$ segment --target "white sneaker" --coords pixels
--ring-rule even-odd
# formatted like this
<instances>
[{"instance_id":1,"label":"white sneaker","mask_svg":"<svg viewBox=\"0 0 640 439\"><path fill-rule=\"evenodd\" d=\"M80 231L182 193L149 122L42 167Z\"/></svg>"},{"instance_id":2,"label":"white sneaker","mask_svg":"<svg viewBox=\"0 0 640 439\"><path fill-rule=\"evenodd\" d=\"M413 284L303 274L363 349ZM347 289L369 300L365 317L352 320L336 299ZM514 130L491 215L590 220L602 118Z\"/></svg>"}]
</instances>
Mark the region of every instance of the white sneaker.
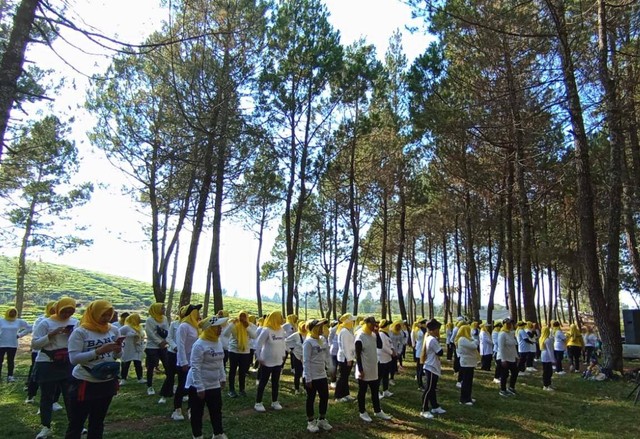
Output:
<instances>
[{"instance_id":1,"label":"white sneaker","mask_svg":"<svg viewBox=\"0 0 640 439\"><path fill-rule=\"evenodd\" d=\"M432 414L445 414L446 412L447 411L440 407L436 408L433 408L431 411Z\"/></svg>"},{"instance_id":2,"label":"white sneaker","mask_svg":"<svg viewBox=\"0 0 640 439\"><path fill-rule=\"evenodd\" d=\"M387 390L383 392L383 396L386 397L392 397L393 395L393 393Z\"/></svg>"},{"instance_id":3,"label":"white sneaker","mask_svg":"<svg viewBox=\"0 0 640 439\"><path fill-rule=\"evenodd\" d=\"M219 435L214 435L213 434L212 439L228 439L227 435L224 433L223 433Z\"/></svg>"},{"instance_id":4,"label":"white sneaker","mask_svg":"<svg viewBox=\"0 0 640 439\"><path fill-rule=\"evenodd\" d=\"M493 381L494 384L500 384L501 382L501 380L497 378L494 378Z\"/></svg>"},{"instance_id":5,"label":"white sneaker","mask_svg":"<svg viewBox=\"0 0 640 439\"><path fill-rule=\"evenodd\" d=\"M197 437L196 436L192 436L192 439L203 439L203 436L202 435Z\"/></svg>"},{"instance_id":6,"label":"white sneaker","mask_svg":"<svg viewBox=\"0 0 640 439\"><path fill-rule=\"evenodd\" d=\"M24 403L27 404L35 403L34 402L34 398L27 398Z\"/></svg>"},{"instance_id":7,"label":"white sneaker","mask_svg":"<svg viewBox=\"0 0 640 439\"><path fill-rule=\"evenodd\" d=\"M308 421L307 427L307 431L311 433L315 433L319 432L319 428L316 420L311 420L313 421Z\"/></svg>"},{"instance_id":8,"label":"white sneaker","mask_svg":"<svg viewBox=\"0 0 640 439\"><path fill-rule=\"evenodd\" d=\"M362 412L364 413L360 413L359 417L361 417L359 418L365 422L370 423L372 422L372 419L367 412Z\"/></svg>"},{"instance_id":9,"label":"white sneaker","mask_svg":"<svg viewBox=\"0 0 640 439\"><path fill-rule=\"evenodd\" d=\"M182 401L183 402L188 402L189 398L188 395L184 395L186 396L183 396Z\"/></svg>"},{"instance_id":10,"label":"white sneaker","mask_svg":"<svg viewBox=\"0 0 640 439\"><path fill-rule=\"evenodd\" d=\"M283 407L282 406L278 401L274 401L276 402L272 402L271 407L275 410L282 410Z\"/></svg>"},{"instance_id":11,"label":"white sneaker","mask_svg":"<svg viewBox=\"0 0 640 439\"><path fill-rule=\"evenodd\" d=\"M387 414L381 410L380 412L374 413L374 416L377 418L384 420L388 420L392 419L392 416L388 414Z\"/></svg>"},{"instance_id":12,"label":"white sneaker","mask_svg":"<svg viewBox=\"0 0 640 439\"><path fill-rule=\"evenodd\" d=\"M544 391L548 391L552 392L556 390L550 386L544 386L543 389Z\"/></svg>"},{"instance_id":13,"label":"white sneaker","mask_svg":"<svg viewBox=\"0 0 640 439\"><path fill-rule=\"evenodd\" d=\"M520 372L519 375L520 376L528 376L531 374L525 370L524 372Z\"/></svg>"},{"instance_id":14,"label":"white sneaker","mask_svg":"<svg viewBox=\"0 0 640 439\"><path fill-rule=\"evenodd\" d=\"M554 372L558 375L565 375L566 373L565 371L562 371L558 372Z\"/></svg>"},{"instance_id":15,"label":"white sneaker","mask_svg":"<svg viewBox=\"0 0 640 439\"><path fill-rule=\"evenodd\" d=\"M343 398L347 398L345 399L350 402L350 401L354 401L356 399L353 396L349 395L348 395Z\"/></svg>"},{"instance_id":16,"label":"white sneaker","mask_svg":"<svg viewBox=\"0 0 640 439\"><path fill-rule=\"evenodd\" d=\"M328 422L326 419L321 419L317 421L317 427L325 431L329 431L333 428L332 427Z\"/></svg>"},{"instance_id":17,"label":"white sneaker","mask_svg":"<svg viewBox=\"0 0 640 439\"><path fill-rule=\"evenodd\" d=\"M42 439L47 438L52 435L52 432L51 428L43 426L41 430L36 437L36 439Z\"/></svg>"},{"instance_id":18,"label":"white sneaker","mask_svg":"<svg viewBox=\"0 0 640 439\"><path fill-rule=\"evenodd\" d=\"M427 419L433 419L434 417L434 415L430 412L426 411L428 412L422 412L421 411L420 416Z\"/></svg>"},{"instance_id":19,"label":"white sneaker","mask_svg":"<svg viewBox=\"0 0 640 439\"><path fill-rule=\"evenodd\" d=\"M394 380L389 380L389 385L393 386L397 385L396 384Z\"/></svg>"},{"instance_id":20,"label":"white sneaker","mask_svg":"<svg viewBox=\"0 0 640 439\"><path fill-rule=\"evenodd\" d=\"M126 385L127 381L124 379L120 379L119 382L119 386L123 386Z\"/></svg>"},{"instance_id":21,"label":"white sneaker","mask_svg":"<svg viewBox=\"0 0 640 439\"><path fill-rule=\"evenodd\" d=\"M469 406L473 406L473 402L472 401L468 401L466 402L461 402L458 404Z\"/></svg>"},{"instance_id":22,"label":"white sneaker","mask_svg":"<svg viewBox=\"0 0 640 439\"><path fill-rule=\"evenodd\" d=\"M461 388L462 387L462 383L461 382L457 382L456 385L457 388Z\"/></svg>"},{"instance_id":23,"label":"white sneaker","mask_svg":"<svg viewBox=\"0 0 640 439\"><path fill-rule=\"evenodd\" d=\"M533 367L527 367L525 370L532 373L537 372L537 369Z\"/></svg>"},{"instance_id":24,"label":"white sneaker","mask_svg":"<svg viewBox=\"0 0 640 439\"><path fill-rule=\"evenodd\" d=\"M63 409L63 406L56 402L55 401L52 405L52 411L59 411Z\"/></svg>"},{"instance_id":25,"label":"white sneaker","mask_svg":"<svg viewBox=\"0 0 640 439\"><path fill-rule=\"evenodd\" d=\"M137 383L143 384L144 383L146 383L146 379L142 378L140 379L139 380L138 378Z\"/></svg>"},{"instance_id":26,"label":"white sneaker","mask_svg":"<svg viewBox=\"0 0 640 439\"><path fill-rule=\"evenodd\" d=\"M337 383L334 382L330 383L330 387L331 389L335 389L337 385L335 384Z\"/></svg>"},{"instance_id":27,"label":"white sneaker","mask_svg":"<svg viewBox=\"0 0 640 439\"><path fill-rule=\"evenodd\" d=\"M151 396L154 395L155 395L155 391L153 387L148 387L147 390L147 395Z\"/></svg>"},{"instance_id":28,"label":"white sneaker","mask_svg":"<svg viewBox=\"0 0 640 439\"><path fill-rule=\"evenodd\" d=\"M158 404L165 404L166 402L166 398L162 397L158 400Z\"/></svg>"},{"instance_id":29,"label":"white sneaker","mask_svg":"<svg viewBox=\"0 0 640 439\"><path fill-rule=\"evenodd\" d=\"M343 397L337 400L339 402L349 402L351 401L348 397L344 396L346 397Z\"/></svg>"},{"instance_id":30,"label":"white sneaker","mask_svg":"<svg viewBox=\"0 0 640 439\"><path fill-rule=\"evenodd\" d=\"M88 435L88 429L84 428L83 427L83 431L82 429L81 435Z\"/></svg>"},{"instance_id":31,"label":"white sneaker","mask_svg":"<svg viewBox=\"0 0 640 439\"><path fill-rule=\"evenodd\" d=\"M257 403L254 405L254 409L258 412L266 412L266 410L263 404L264 403Z\"/></svg>"},{"instance_id":32,"label":"white sneaker","mask_svg":"<svg viewBox=\"0 0 640 439\"><path fill-rule=\"evenodd\" d=\"M181 409L175 409L171 416L171 419L175 421L181 421L185 419L182 413Z\"/></svg>"},{"instance_id":33,"label":"white sneaker","mask_svg":"<svg viewBox=\"0 0 640 439\"><path fill-rule=\"evenodd\" d=\"M7 376L7 381L8 383L12 383L16 381L14 376Z\"/></svg>"},{"instance_id":34,"label":"white sneaker","mask_svg":"<svg viewBox=\"0 0 640 439\"><path fill-rule=\"evenodd\" d=\"M384 397L384 394L383 393L379 393L379 398L381 401Z\"/></svg>"},{"instance_id":35,"label":"white sneaker","mask_svg":"<svg viewBox=\"0 0 640 439\"><path fill-rule=\"evenodd\" d=\"M191 418L191 410L189 407L187 410L187 419L190 420Z\"/></svg>"}]
</instances>

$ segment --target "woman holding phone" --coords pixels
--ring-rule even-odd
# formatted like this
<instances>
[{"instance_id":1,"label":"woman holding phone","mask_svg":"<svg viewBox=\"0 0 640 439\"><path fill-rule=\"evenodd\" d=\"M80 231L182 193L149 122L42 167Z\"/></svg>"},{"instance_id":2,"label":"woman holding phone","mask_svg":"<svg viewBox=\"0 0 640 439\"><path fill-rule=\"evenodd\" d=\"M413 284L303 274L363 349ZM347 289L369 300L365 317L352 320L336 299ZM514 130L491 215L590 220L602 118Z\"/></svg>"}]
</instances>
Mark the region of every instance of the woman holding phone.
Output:
<instances>
[{"instance_id":1,"label":"woman holding phone","mask_svg":"<svg viewBox=\"0 0 640 439\"><path fill-rule=\"evenodd\" d=\"M120 328L118 342L123 347L121 369L121 378L120 385L125 385L131 363L133 363L135 371L136 377L139 383L145 383L146 381L143 377L142 362L142 358L144 347L144 339L140 316L138 313L132 313L125 319L125 325ZM124 336L124 339L119 338Z\"/></svg>"}]
</instances>

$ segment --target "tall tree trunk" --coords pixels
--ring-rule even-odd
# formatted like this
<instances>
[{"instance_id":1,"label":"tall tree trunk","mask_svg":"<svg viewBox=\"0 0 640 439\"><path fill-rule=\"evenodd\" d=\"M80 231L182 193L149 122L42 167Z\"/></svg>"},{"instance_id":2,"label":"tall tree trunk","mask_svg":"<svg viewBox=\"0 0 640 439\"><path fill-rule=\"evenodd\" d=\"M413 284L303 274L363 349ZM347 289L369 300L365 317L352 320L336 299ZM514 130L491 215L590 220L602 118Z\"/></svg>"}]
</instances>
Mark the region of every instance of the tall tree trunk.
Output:
<instances>
[{"instance_id":1,"label":"tall tree trunk","mask_svg":"<svg viewBox=\"0 0 640 439\"><path fill-rule=\"evenodd\" d=\"M386 189L383 190L382 209L382 241L381 266L380 270L381 274L381 315L385 316L387 313L387 307L388 305L387 300L388 296L387 291L387 266L386 262L387 256L388 223L388 197Z\"/></svg>"},{"instance_id":2,"label":"tall tree trunk","mask_svg":"<svg viewBox=\"0 0 640 439\"><path fill-rule=\"evenodd\" d=\"M405 193L404 184L402 181L399 193L400 210L399 227L399 232L398 253L396 256L396 284L398 299L398 304L402 320L406 320L407 314L405 306L403 293L402 266L406 241L406 198Z\"/></svg>"},{"instance_id":3,"label":"tall tree trunk","mask_svg":"<svg viewBox=\"0 0 640 439\"><path fill-rule=\"evenodd\" d=\"M38 203L37 197L33 195L29 208L29 212L25 222L24 234L21 241L21 245L18 259L18 263L16 281L16 297L15 304L18 318L22 317L23 305L24 307L25 284L25 279L27 271L26 262L27 249L28 249L30 237L33 229L33 220L35 212L35 208Z\"/></svg>"},{"instance_id":4,"label":"tall tree trunk","mask_svg":"<svg viewBox=\"0 0 640 439\"><path fill-rule=\"evenodd\" d=\"M258 311L258 316L261 316L263 313L262 305L261 288L261 253L263 244L264 232L267 214L267 210L266 206L263 206L262 212L260 220L258 236L258 246L256 258L255 270L256 294L257 307Z\"/></svg>"},{"instance_id":5,"label":"tall tree trunk","mask_svg":"<svg viewBox=\"0 0 640 439\"><path fill-rule=\"evenodd\" d=\"M506 277L507 303L511 319L516 320L518 316L517 311L515 278L514 247L513 216L513 209L514 200L513 193L515 177L514 176L513 153L509 152L507 156L506 206L505 220L506 226L505 279Z\"/></svg>"},{"instance_id":6,"label":"tall tree trunk","mask_svg":"<svg viewBox=\"0 0 640 439\"><path fill-rule=\"evenodd\" d=\"M172 310L175 290L176 280L177 282L178 264L179 250L180 246L178 241L176 244L174 257L173 258L173 266L170 287L166 303L165 311L166 309L166 315L170 322L172 321Z\"/></svg>"},{"instance_id":7,"label":"tall tree trunk","mask_svg":"<svg viewBox=\"0 0 640 439\"><path fill-rule=\"evenodd\" d=\"M442 261L443 290L444 324L448 323L449 317L452 321L453 319L451 307L451 295L449 291L449 273L448 262L447 239L447 234L443 232L442 237L442 244L443 248L442 257L443 263Z\"/></svg>"}]
</instances>

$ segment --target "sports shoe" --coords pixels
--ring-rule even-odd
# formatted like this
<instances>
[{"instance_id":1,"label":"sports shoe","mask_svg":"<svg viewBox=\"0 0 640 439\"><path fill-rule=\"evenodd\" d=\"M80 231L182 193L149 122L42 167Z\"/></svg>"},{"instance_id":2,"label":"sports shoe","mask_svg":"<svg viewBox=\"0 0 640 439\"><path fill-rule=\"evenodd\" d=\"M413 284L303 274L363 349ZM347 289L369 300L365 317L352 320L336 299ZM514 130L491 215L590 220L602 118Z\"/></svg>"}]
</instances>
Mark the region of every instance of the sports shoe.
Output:
<instances>
[{"instance_id":1,"label":"sports shoe","mask_svg":"<svg viewBox=\"0 0 640 439\"><path fill-rule=\"evenodd\" d=\"M58 403L59 402L54 402L52 405L52 411L59 411L63 409L63 406Z\"/></svg>"},{"instance_id":2,"label":"sports shoe","mask_svg":"<svg viewBox=\"0 0 640 439\"><path fill-rule=\"evenodd\" d=\"M34 398L27 398L24 403L27 404L35 403L34 402Z\"/></svg>"},{"instance_id":3,"label":"sports shoe","mask_svg":"<svg viewBox=\"0 0 640 439\"><path fill-rule=\"evenodd\" d=\"M371 423L372 421L372 419L367 412L364 412L359 414L360 419L364 421L364 422Z\"/></svg>"},{"instance_id":4,"label":"sports shoe","mask_svg":"<svg viewBox=\"0 0 640 439\"><path fill-rule=\"evenodd\" d=\"M493 381L494 384L500 384L501 382L501 380L497 378L494 378Z\"/></svg>"},{"instance_id":5,"label":"sports shoe","mask_svg":"<svg viewBox=\"0 0 640 439\"><path fill-rule=\"evenodd\" d=\"M381 410L380 412L374 413L374 416L377 418L384 420L388 420L392 419L392 416L388 414Z\"/></svg>"},{"instance_id":6,"label":"sports shoe","mask_svg":"<svg viewBox=\"0 0 640 439\"><path fill-rule=\"evenodd\" d=\"M183 402L188 402L189 398L188 395L184 395L186 396L183 396L182 401Z\"/></svg>"},{"instance_id":7,"label":"sports shoe","mask_svg":"<svg viewBox=\"0 0 640 439\"><path fill-rule=\"evenodd\" d=\"M348 395L344 397L348 402L353 401L356 399L353 396L349 395Z\"/></svg>"},{"instance_id":8,"label":"sports shoe","mask_svg":"<svg viewBox=\"0 0 640 439\"><path fill-rule=\"evenodd\" d=\"M424 412L420 412L420 416L427 419L433 419L434 417L434 416L431 412L427 411L422 411Z\"/></svg>"},{"instance_id":9,"label":"sports shoe","mask_svg":"<svg viewBox=\"0 0 640 439\"><path fill-rule=\"evenodd\" d=\"M14 376L7 376L7 381L8 383L12 383L16 381Z\"/></svg>"},{"instance_id":10,"label":"sports shoe","mask_svg":"<svg viewBox=\"0 0 640 439\"><path fill-rule=\"evenodd\" d=\"M223 433L219 435L214 435L213 434L212 439L228 439L227 435L224 433Z\"/></svg>"},{"instance_id":11,"label":"sports shoe","mask_svg":"<svg viewBox=\"0 0 640 439\"><path fill-rule=\"evenodd\" d=\"M275 402L272 402L271 407L275 410L282 410L283 408L281 404L277 401L273 401Z\"/></svg>"},{"instance_id":12,"label":"sports shoe","mask_svg":"<svg viewBox=\"0 0 640 439\"><path fill-rule=\"evenodd\" d=\"M189 407L187 410L187 419L190 420L191 418L191 410Z\"/></svg>"},{"instance_id":13,"label":"sports shoe","mask_svg":"<svg viewBox=\"0 0 640 439\"><path fill-rule=\"evenodd\" d=\"M199 436L192 436L192 439L203 439L203 436L201 435Z\"/></svg>"},{"instance_id":14,"label":"sports shoe","mask_svg":"<svg viewBox=\"0 0 640 439\"><path fill-rule=\"evenodd\" d=\"M317 422L317 427L325 431L329 431L333 428L332 427L328 422L326 419L319 419Z\"/></svg>"},{"instance_id":15,"label":"sports shoe","mask_svg":"<svg viewBox=\"0 0 640 439\"><path fill-rule=\"evenodd\" d=\"M336 382L331 382L330 384L330 388L333 389L335 389L337 385L336 386Z\"/></svg>"},{"instance_id":16,"label":"sports shoe","mask_svg":"<svg viewBox=\"0 0 640 439\"><path fill-rule=\"evenodd\" d=\"M171 419L175 421L181 421L185 419L182 413L181 409L175 409L173 413L171 415Z\"/></svg>"},{"instance_id":17,"label":"sports shoe","mask_svg":"<svg viewBox=\"0 0 640 439\"><path fill-rule=\"evenodd\" d=\"M441 407L436 407L438 408L433 408L431 411L432 414L444 414L447 412Z\"/></svg>"},{"instance_id":18,"label":"sports shoe","mask_svg":"<svg viewBox=\"0 0 640 439\"><path fill-rule=\"evenodd\" d=\"M460 401L459 403L460 405L473 406L473 402L471 401L464 402Z\"/></svg>"},{"instance_id":19,"label":"sports shoe","mask_svg":"<svg viewBox=\"0 0 640 439\"><path fill-rule=\"evenodd\" d=\"M461 382L457 382L456 385L457 388L461 388L462 387L462 383Z\"/></svg>"},{"instance_id":20,"label":"sports shoe","mask_svg":"<svg viewBox=\"0 0 640 439\"><path fill-rule=\"evenodd\" d=\"M237 398L238 396L238 394L234 391L229 391L228 394L229 397L232 398Z\"/></svg>"},{"instance_id":21,"label":"sports shoe","mask_svg":"<svg viewBox=\"0 0 640 439\"><path fill-rule=\"evenodd\" d=\"M379 398L381 401L384 397L384 394L383 393L379 393Z\"/></svg>"},{"instance_id":22,"label":"sports shoe","mask_svg":"<svg viewBox=\"0 0 640 439\"><path fill-rule=\"evenodd\" d=\"M544 386L543 389L545 391L555 391L555 389L550 386Z\"/></svg>"},{"instance_id":23,"label":"sports shoe","mask_svg":"<svg viewBox=\"0 0 640 439\"><path fill-rule=\"evenodd\" d=\"M533 367L527 367L525 370L532 373L537 372L537 369Z\"/></svg>"},{"instance_id":24,"label":"sports shoe","mask_svg":"<svg viewBox=\"0 0 640 439\"><path fill-rule=\"evenodd\" d=\"M144 383L146 383L146 379L142 378L140 379L139 380L138 378L137 383L143 384Z\"/></svg>"},{"instance_id":25,"label":"sports shoe","mask_svg":"<svg viewBox=\"0 0 640 439\"><path fill-rule=\"evenodd\" d=\"M52 435L52 431L51 428L44 426L43 426L41 430L36 437L36 439L42 439L50 437Z\"/></svg>"},{"instance_id":26,"label":"sports shoe","mask_svg":"<svg viewBox=\"0 0 640 439\"><path fill-rule=\"evenodd\" d=\"M257 403L254 405L254 409L258 412L266 412L266 410L263 404L264 403Z\"/></svg>"},{"instance_id":27,"label":"sports shoe","mask_svg":"<svg viewBox=\"0 0 640 439\"><path fill-rule=\"evenodd\" d=\"M394 386L396 385L395 380L391 379L390 381L389 379L389 385Z\"/></svg>"},{"instance_id":28,"label":"sports shoe","mask_svg":"<svg viewBox=\"0 0 640 439\"><path fill-rule=\"evenodd\" d=\"M555 374L560 375L565 375L566 373L565 371L561 371L559 372L555 372Z\"/></svg>"},{"instance_id":29,"label":"sports shoe","mask_svg":"<svg viewBox=\"0 0 640 439\"><path fill-rule=\"evenodd\" d=\"M151 396L154 395L155 395L155 391L153 387L148 387L147 390L147 395Z\"/></svg>"},{"instance_id":30,"label":"sports shoe","mask_svg":"<svg viewBox=\"0 0 640 439\"><path fill-rule=\"evenodd\" d=\"M350 399L349 398L345 396L346 397L344 397L337 399L337 402L350 402Z\"/></svg>"},{"instance_id":31,"label":"sports shoe","mask_svg":"<svg viewBox=\"0 0 640 439\"><path fill-rule=\"evenodd\" d=\"M505 397L509 397L513 396L512 394L506 391L500 390L499 393L499 395Z\"/></svg>"},{"instance_id":32,"label":"sports shoe","mask_svg":"<svg viewBox=\"0 0 640 439\"><path fill-rule=\"evenodd\" d=\"M298 389L294 389L294 395L300 395L303 393Z\"/></svg>"},{"instance_id":33,"label":"sports shoe","mask_svg":"<svg viewBox=\"0 0 640 439\"><path fill-rule=\"evenodd\" d=\"M387 390L383 392L383 396L386 397L392 397L393 395L393 393Z\"/></svg>"},{"instance_id":34,"label":"sports shoe","mask_svg":"<svg viewBox=\"0 0 640 439\"><path fill-rule=\"evenodd\" d=\"M83 431L82 429L81 435L88 435L88 429L84 428L83 427Z\"/></svg>"},{"instance_id":35,"label":"sports shoe","mask_svg":"<svg viewBox=\"0 0 640 439\"><path fill-rule=\"evenodd\" d=\"M313 421L308 421L307 426L307 431L311 433L315 433L319 432L319 428L316 420L311 420Z\"/></svg>"},{"instance_id":36,"label":"sports shoe","mask_svg":"<svg viewBox=\"0 0 640 439\"><path fill-rule=\"evenodd\" d=\"M119 382L119 386L123 386L126 385L127 381L124 379L120 379Z\"/></svg>"},{"instance_id":37,"label":"sports shoe","mask_svg":"<svg viewBox=\"0 0 640 439\"><path fill-rule=\"evenodd\" d=\"M514 388L509 388L511 387L507 388L507 392L514 396L518 394L517 393Z\"/></svg>"},{"instance_id":38,"label":"sports shoe","mask_svg":"<svg viewBox=\"0 0 640 439\"><path fill-rule=\"evenodd\" d=\"M166 399L165 397L161 397L158 401L158 404L164 404L166 403Z\"/></svg>"},{"instance_id":39,"label":"sports shoe","mask_svg":"<svg viewBox=\"0 0 640 439\"><path fill-rule=\"evenodd\" d=\"M526 371L521 371L523 372L519 372L519 376L529 376L530 374L530 373Z\"/></svg>"}]
</instances>

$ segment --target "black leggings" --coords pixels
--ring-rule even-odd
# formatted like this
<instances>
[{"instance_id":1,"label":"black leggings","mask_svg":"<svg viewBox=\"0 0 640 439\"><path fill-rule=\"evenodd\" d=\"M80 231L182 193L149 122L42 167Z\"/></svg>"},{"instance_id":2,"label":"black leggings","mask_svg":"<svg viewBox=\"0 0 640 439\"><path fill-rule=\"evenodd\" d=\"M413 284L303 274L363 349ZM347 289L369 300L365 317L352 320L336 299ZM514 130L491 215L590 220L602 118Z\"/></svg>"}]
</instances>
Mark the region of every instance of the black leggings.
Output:
<instances>
[{"instance_id":1,"label":"black leggings","mask_svg":"<svg viewBox=\"0 0 640 439\"><path fill-rule=\"evenodd\" d=\"M501 365L501 390L506 392L507 385L507 381L509 381L509 388L514 389L516 384L517 379L519 371L516 361L513 362L507 362L506 361L507 365Z\"/></svg>"},{"instance_id":2,"label":"black leggings","mask_svg":"<svg viewBox=\"0 0 640 439\"><path fill-rule=\"evenodd\" d=\"M245 389L246 377L248 373L252 358L252 353L236 353L229 351L229 392L235 392L235 385L236 371L238 374L239 389L242 393Z\"/></svg>"},{"instance_id":3,"label":"black leggings","mask_svg":"<svg viewBox=\"0 0 640 439\"><path fill-rule=\"evenodd\" d=\"M564 357L564 351L554 350L556 372L562 372L563 370L562 361Z\"/></svg>"},{"instance_id":4,"label":"black leggings","mask_svg":"<svg viewBox=\"0 0 640 439\"><path fill-rule=\"evenodd\" d=\"M582 351L582 347L580 346L568 346L568 352L570 363L573 367L576 372L580 370L580 362Z\"/></svg>"},{"instance_id":5,"label":"black leggings","mask_svg":"<svg viewBox=\"0 0 640 439\"><path fill-rule=\"evenodd\" d=\"M269 367L262 365L260 367L260 374L259 383L256 396L256 403L261 403L263 398L264 391L268 382L271 376L272 392L272 402L278 401L279 383L282 367L280 366Z\"/></svg>"},{"instance_id":6,"label":"black leggings","mask_svg":"<svg viewBox=\"0 0 640 439\"><path fill-rule=\"evenodd\" d=\"M65 436L65 439L80 439L85 422L88 417L87 434L87 439L103 439L104 422L112 399L116 392L117 386L116 380L106 381L108 382L95 383L73 379L69 387L67 409L69 421Z\"/></svg>"},{"instance_id":7,"label":"black leggings","mask_svg":"<svg viewBox=\"0 0 640 439\"><path fill-rule=\"evenodd\" d=\"M300 382L302 377L303 369L303 364L301 360L297 358L293 352L291 354L291 361L294 372L294 390L300 390Z\"/></svg>"},{"instance_id":8,"label":"black leggings","mask_svg":"<svg viewBox=\"0 0 640 439\"><path fill-rule=\"evenodd\" d=\"M491 371L492 354L489 354L481 356L481 370L487 371Z\"/></svg>"},{"instance_id":9,"label":"black leggings","mask_svg":"<svg viewBox=\"0 0 640 439\"><path fill-rule=\"evenodd\" d=\"M375 413L379 413L381 411L379 397L379 380L372 381L368 381L358 380L358 386L359 386L357 399L358 401L358 406L360 413L364 413L366 410L365 399L367 391L367 386L371 391L372 401Z\"/></svg>"},{"instance_id":10,"label":"black leggings","mask_svg":"<svg viewBox=\"0 0 640 439\"><path fill-rule=\"evenodd\" d=\"M460 393L460 402L463 403L472 402L472 390L474 374L474 367L461 367L460 371L462 378L462 385Z\"/></svg>"},{"instance_id":11,"label":"black leggings","mask_svg":"<svg viewBox=\"0 0 640 439\"><path fill-rule=\"evenodd\" d=\"M174 392L173 388L175 381L175 376L177 372L177 356L175 352L166 351L166 362L164 363L165 369L165 379L163 383L160 391L160 395L165 398L174 396Z\"/></svg>"},{"instance_id":12,"label":"black leggings","mask_svg":"<svg viewBox=\"0 0 640 439\"><path fill-rule=\"evenodd\" d=\"M187 394L187 389L185 389L186 378L188 373L188 367L186 371L183 370L182 366L177 366L178 382L176 390L174 396L174 409L178 409L182 408L182 400L183 396Z\"/></svg>"},{"instance_id":13,"label":"black leggings","mask_svg":"<svg viewBox=\"0 0 640 439\"><path fill-rule=\"evenodd\" d=\"M15 363L15 359L17 348L9 347L0 347L0 374L1 374L4 361L5 354L6 352L7 358L8 371L7 376L13 376L14 372Z\"/></svg>"},{"instance_id":14,"label":"black leggings","mask_svg":"<svg viewBox=\"0 0 640 439\"><path fill-rule=\"evenodd\" d=\"M553 363L551 362L543 362L542 364L543 368L543 372L542 376L543 386L547 387L551 386L551 381L553 373Z\"/></svg>"},{"instance_id":15,"label":"black leggings","mask_svg":"<svg viewBox=\"0 0 640 439\"><path fill-rule=\"evenodd\" d=\"M189 398L189 403L191 410L191 416L190 420L193 437L201 437L203 434L203 417L205 405L208 409L214 435L219 435L223 434L222 414L222 393L221 388L211 389L205 390L204 399L200 399L197 391L195 387L191 386L188 390Z\"/></svg>"},{"instance_id":16,"label":"black leggings","mask_svg":"<svg viewBox=\"0 0 640 439\"><path fill-rule=\"evenodd\" d=\"M319 397L319 418L324 419L326 415L327 411L329 395L329 387L327 378L310 381L312 382L305 386L307 395L306 402L306 412L308 420L314 420L314 406L316 394L317 393Z\"/></svg>"},{"instance_id":17,"label":"black leggings","mask_svg":"<svg viewBox=\"0 0 640 439\"><path fill-rule=\"evenodd\" d=\"M425 380L425 387L423 392L422 401L422 411L429 411L429 403L432 409L438 408L439 406L437 399L437 385L439 378L439 376L427 370L426 369L424 374Z\"/></svg>"},{"instance_id":18,"label":"black leggings","mask_svg":"<svg viewBox=\"0 0 640 439\"><path fill-rule=\"evenodd\" d=\"M146 378L147 382L147 387L153 387L153 380L154 370L158 365L161 360L164 369L167 370L167 365L166 349L150 349L145 349L146 360L145 361L147 376Z\"/></svg>"},{"instance_id":19,"label":"black leggings","mask_svg":"<svg viewBox=\"0 0 640 439\"><path fill-rule=\"evenodd\" d=\"M389 388L389 383L390 371L392 363L388 362L389 363L378 363L378 368L379 382L382 386L382 391L387 391Z\"/></svg>"},{"instance_id":20,"label":"black leggings","mask_svg":"<svg viewBox=\"0 0 640 439\"><path fill-rule=\"evenodd\" d=\"M338 376L334 395L335 399L339 399L345 397L349 395L349 379L351 372L352 368L352 364L350 365L346 362L338 362Z\"/></svg>"},{"instance_id":21,"label":"black leggings","mask_svg":"<svg viewBox=\"0 0 640 439\"><path fill-rule=\"evenodd\" d=\"M139 360L130 360L132 361L121 362L121 379L125 380L127 379L129 370L131 364L133 362L137 380L139 380L143 378L142 362Z\"/></svg>"}]
</instances>

